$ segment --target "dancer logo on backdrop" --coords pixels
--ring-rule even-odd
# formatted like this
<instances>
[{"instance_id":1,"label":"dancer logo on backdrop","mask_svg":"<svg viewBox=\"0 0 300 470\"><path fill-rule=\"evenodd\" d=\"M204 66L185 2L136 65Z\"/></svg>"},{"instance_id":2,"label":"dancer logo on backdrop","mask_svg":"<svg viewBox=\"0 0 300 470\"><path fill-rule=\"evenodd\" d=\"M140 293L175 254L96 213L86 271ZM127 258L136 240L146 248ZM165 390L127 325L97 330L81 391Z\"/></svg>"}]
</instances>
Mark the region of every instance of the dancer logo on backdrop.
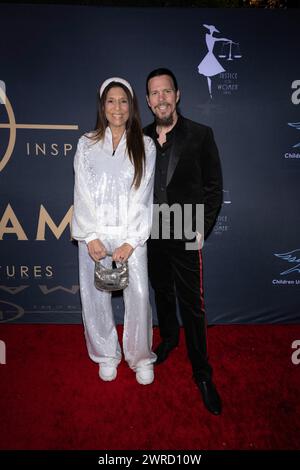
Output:
<instances>
[{"instance_id":1,"label":"dancer logo on backdrop","mask_svg":"<svg viewBox=\"0 0 300 470\"><path fill-rule=\"evenodd\" d=\"M214 25L210 25L202 24L210 32L206 32L205 37L205 42L207 50L207 53L198 65L198 73L206 78L209 96L212 99L215 92L212 83L212 78L218 76L219 81L216 85L216 88L224 94L231 94L238 90L238 76L237 72L233 71L229 64L231 64L234 60L242 58L241 50L239 43L227 38L214 36L220 32ZM219 48L215 47L216 43L220 43L221 47ZM215 48L218 52L213 52Z\"/></svg>"},{"instance_id":2,"label":"dancer logo on backdrop","mask_svg":"<svg viewBox=\"0 0 300 470\"><path fill-rule=\"evenodd\" d=\"M272 284L276 285L291 286L300 286L300 276L297 280L294 275L299 276L300 272L300 249L296 249L291 251L283 253L274 253L274 256L285 262L284 266L288 268L280 272L280 276L288 278L282 279L273 279ZM290 276L292 274L293 278Z\"/></svg>"},{"instance_id":3,"label":"dancer logo on backdrop","mask_svg":"<svg viewBox=\"0 0 300 470\"><path fill-rule=\"evenodd\" d=\"M17 129L27 129L60 130L78 130L78 125L60 125L38 124L17 124L11 103L6 94L6 89L5 82L0 80L0 106L4 105L8 118L8 122L6 123L0 122L0 129L8 129L9 131L8 143L4 152L2 157L0 153L0 173L5 167L9 161L12 156L16 140L16 133ZM0 152L2 149L0 147Z\"/></svg>"}]
</instances>

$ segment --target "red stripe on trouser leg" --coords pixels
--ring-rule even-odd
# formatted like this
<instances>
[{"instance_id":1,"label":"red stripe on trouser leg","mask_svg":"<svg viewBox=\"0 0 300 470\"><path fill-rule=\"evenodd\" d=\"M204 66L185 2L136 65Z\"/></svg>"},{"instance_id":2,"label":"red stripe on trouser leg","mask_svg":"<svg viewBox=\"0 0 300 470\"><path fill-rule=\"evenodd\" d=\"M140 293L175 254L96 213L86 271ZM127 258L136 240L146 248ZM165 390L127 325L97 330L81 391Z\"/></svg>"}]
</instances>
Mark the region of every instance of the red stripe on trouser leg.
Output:
<instances>
[{"instance_id":1,"label":"red stripe on trouser leg","mask_svg":"<svg viewBox=\"0 0 300 470\"><path fill-rule=\"evenodd\" d=\"M199 261L200 281L200 301L201 311L203 311L204 318L205 322L205 329L206 329L205 333L206 343L206 349L208 354L207 330L207 319L205 313L204 295L203 280L203 270L202 251L200 247L198 250L199 257Z\"/></svg>"}]
</instances>

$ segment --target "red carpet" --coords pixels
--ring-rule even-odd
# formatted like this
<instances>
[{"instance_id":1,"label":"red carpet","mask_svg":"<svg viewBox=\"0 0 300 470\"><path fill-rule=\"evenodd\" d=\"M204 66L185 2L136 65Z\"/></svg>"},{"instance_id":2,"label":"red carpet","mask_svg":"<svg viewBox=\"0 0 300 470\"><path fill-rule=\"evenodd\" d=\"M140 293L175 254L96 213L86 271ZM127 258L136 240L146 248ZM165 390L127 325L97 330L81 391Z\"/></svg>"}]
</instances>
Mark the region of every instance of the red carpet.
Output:
<instances>
[{"instance_id":1,"label":"red carpet","mask_svg":"<svg viewBox=\"0 0 300 470\"><path fill-rule=\"evenodd\" d=\"M210 359L215 371L215 380L223 400L225 409L220 417L211 416L204 408L198 390L192 381L190 367L187 361L183 335L179 347L172 354L166 363L156 367L156 380L152 385L144 386L138 384L133 373L123 361L119 367L117 380L106 384L98 378L98 367L88 359L81 325L27 325L5 324L0 327L0 339L6 343L6 365L0 365L0 449L146 449L187 449L300 449L300 367L291 362L291 343L300 337L300 326L285 325L217 326L208 329ZM155 345L158 341L158 332L155 328Z\"/></svg>"}]
</instances>

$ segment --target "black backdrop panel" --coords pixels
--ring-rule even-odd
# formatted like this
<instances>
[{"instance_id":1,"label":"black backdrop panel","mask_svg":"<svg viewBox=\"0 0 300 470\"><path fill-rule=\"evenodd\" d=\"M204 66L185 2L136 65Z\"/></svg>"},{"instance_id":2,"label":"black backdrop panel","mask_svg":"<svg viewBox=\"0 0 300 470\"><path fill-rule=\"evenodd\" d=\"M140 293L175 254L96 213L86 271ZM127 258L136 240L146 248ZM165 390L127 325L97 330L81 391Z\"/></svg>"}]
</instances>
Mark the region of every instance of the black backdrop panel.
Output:
<instances>
[{"instance_id":1,"label":"black backdrop panel","mask_svg":"<svg viewBox=\"0 0 300 470\"><path fill-rule=\"evenodd\" d=\"M191 9L111 8L72 6L1 5L0 74L2 97L0 107L0 251L0 322L34 322L75 323L82 321L78 283L77 245L70 240L70 220L73 192L73 158L79 136L94 127L96 112L96 94L100 83L108 77L118 75L128 79L136 90L144 125L152 119L145 100L145 78L151 69L162 66L171 68L177 76L181 92L180 111L188 117L213 127L221 156L224 180L224 203L213 232L204 247L206 302L209 323L263 323L299 321L300 251L299 226L300 122L299 10L277 11L249 9ZM117 322L123 322L123 297L115 296L113 302ZM211 34L205 25L214 26L218 31Z\"/></svg>"}]
</instances>

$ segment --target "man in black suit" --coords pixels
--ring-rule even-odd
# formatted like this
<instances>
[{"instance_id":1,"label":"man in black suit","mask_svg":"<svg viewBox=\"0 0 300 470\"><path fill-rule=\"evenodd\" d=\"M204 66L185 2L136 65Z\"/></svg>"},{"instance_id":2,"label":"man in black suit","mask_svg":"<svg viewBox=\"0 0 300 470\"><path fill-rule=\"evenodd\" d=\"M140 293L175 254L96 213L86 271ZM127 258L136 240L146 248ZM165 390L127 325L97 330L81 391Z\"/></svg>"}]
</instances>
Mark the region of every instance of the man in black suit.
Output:
<instances>
[{"instance_id":1,"label":"man in black suit","mask_svg":"<svg viewBox=\"0 0 300 470\"><path fill-rule=\"evenodd\" d=\"M176 313L176 296L185 334L187 348L193 371L193 377L201 393L204 404L211 413L217 415L221 414L221 399L212 380L212 369L208 361L206 333L206 321L204 307L203 290L201 242L211 231L222 203L222 180L220 162L212 130L208 127L187 119L177 113L177 106L180 96L176 78L170 70L163 68L152 71L147 78L147 102L155 117L155 121L144 129L144 133L153 138L157 148L156 168L154 190L154 204L180 205L183 212L186 204L193 208L191 224L197 236L196 249L186 249L185 231L179 238L176 236L175 223L169 220L170 236L167 240L161 235L148 241L149 276L154 291L161 338L161 342L155 351L157 358L156 365L166 360L169 354L178 344L180 328ZM204 233L198 233L195 218L196 206L200 204L204 204ZM164 225L164 215L160 223Z\"/></svg>"}]
</instances>

